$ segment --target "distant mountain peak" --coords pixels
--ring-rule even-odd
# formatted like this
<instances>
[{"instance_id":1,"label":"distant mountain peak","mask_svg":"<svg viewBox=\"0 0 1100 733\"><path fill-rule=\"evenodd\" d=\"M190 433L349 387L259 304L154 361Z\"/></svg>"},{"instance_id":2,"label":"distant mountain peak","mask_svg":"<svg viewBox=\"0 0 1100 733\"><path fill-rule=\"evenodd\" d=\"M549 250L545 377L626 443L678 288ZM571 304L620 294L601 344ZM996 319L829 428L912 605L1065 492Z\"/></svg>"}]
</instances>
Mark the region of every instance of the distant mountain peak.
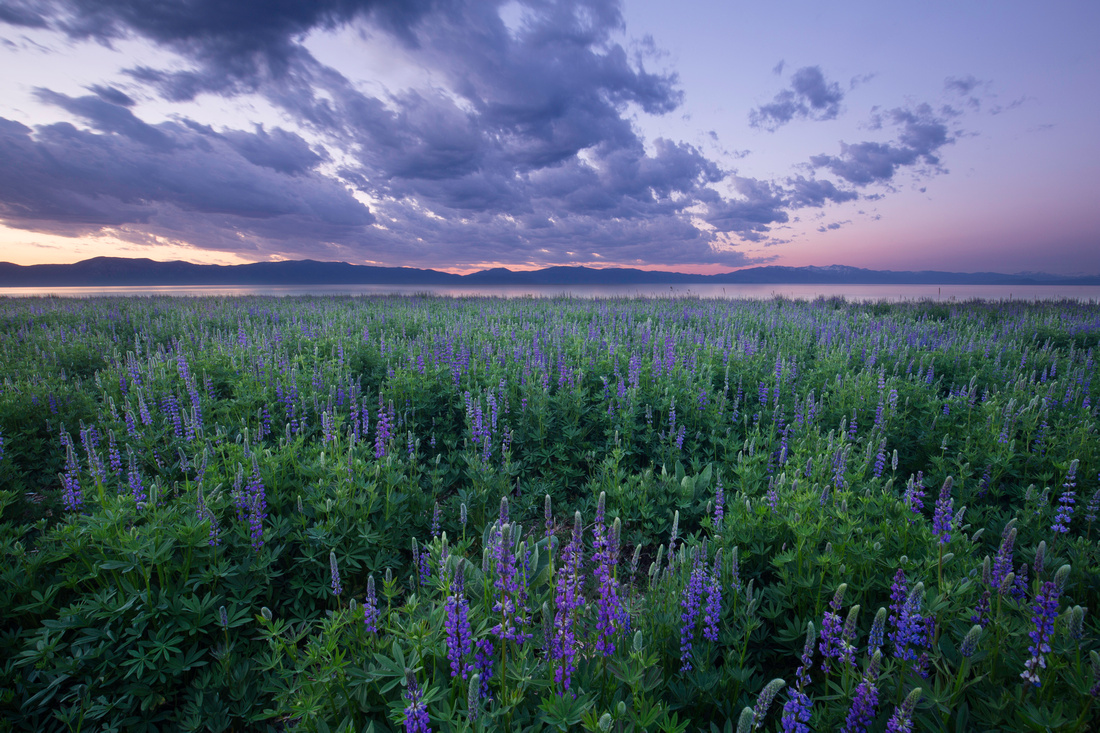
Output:
<instances>
[{"instance_id":1,"label":"distant mountain peak","mask_svg":"<svg viewBox=\"0 0 1100 733\"><path fill-rule=\"evenodd\" d=\"M1012 274L873 270L838 264L800 267L773 265L747 268L715 275L707 275L610 267L554 266L536 270L512 271L502 266L461 275L427 269L369 266L311 260L269 262L234 265L202 265L179 261L161 262L143 258L119 258L102 256L67 265L42 265L22 266L0 262L0 287L205 286L287 286L372 284L377 285L519 285L542 286L599 285L710 284L958 285L1100 285L1100 275L1071 277L1029 272Z\"/></svg>"}]
</instances>

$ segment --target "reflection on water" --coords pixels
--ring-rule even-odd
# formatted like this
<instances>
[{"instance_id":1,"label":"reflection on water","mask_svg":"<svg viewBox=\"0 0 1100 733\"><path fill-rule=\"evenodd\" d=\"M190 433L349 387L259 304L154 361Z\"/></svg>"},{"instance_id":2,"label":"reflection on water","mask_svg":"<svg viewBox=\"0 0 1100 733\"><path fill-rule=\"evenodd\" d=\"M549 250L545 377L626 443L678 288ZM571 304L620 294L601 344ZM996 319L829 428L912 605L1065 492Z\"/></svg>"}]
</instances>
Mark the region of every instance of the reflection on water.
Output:
<instances>
[{"instance_id":1,"label":"reflection on water","mask_svg":"<svg viewBox=\"0 0 1100 733\"><path fill-rule=\"evenodd\" d=\"M52 296L66 297L137 296L176 296L187 297L210 296L367 296L393 294L404 295L417 294L450 297L573 297L600 299L636 297L687 297L729 299L768 299L776 297L804 300L836 297L856 301L885 301L928 300L948 302L978 299L999 301L1073 300L1100 304L1100 286L906 285L750 284L686 284L670 285L649 284L645 285L599 285L490 286L374 285L238 286L72 287L34 288L0 288L0 297Z\"/></svg>"}]
</instances>

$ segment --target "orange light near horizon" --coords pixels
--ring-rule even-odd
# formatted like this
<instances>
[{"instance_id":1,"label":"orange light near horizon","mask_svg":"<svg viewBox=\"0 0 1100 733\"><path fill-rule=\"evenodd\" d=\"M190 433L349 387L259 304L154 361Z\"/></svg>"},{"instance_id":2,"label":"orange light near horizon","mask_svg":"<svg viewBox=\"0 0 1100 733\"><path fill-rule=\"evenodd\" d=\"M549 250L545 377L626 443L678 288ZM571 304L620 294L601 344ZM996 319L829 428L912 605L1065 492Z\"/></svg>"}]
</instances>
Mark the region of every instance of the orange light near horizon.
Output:
<instances>
[{"instance_id":1,"label":"orange light near horizon","mask_svg":"<svg viewBox=\"0 0 1100 733\"><path fill-rule=\"evenodd\" d=\"M109 257L144 258L161 261L179 260L200 264L244 264L256 260L246 259L235 253L202 249L179 243L138 244L110 235L99 235L87 237L68 237L11 228L0 224L0 260L18 265L69 264L101 256Z\"/></svg>"}]
</instances>

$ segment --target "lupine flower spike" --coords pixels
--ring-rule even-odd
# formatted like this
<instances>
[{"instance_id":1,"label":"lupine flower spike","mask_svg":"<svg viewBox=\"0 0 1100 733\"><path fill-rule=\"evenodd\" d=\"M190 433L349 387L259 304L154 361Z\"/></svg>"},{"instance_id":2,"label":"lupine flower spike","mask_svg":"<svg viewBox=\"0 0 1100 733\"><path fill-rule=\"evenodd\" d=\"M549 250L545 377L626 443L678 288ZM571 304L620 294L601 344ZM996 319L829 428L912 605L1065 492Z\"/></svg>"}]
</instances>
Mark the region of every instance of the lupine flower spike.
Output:
<instances>
[{"instance_id":1,"label":"lupine flower spike","mask_svg":"<svg viewBox=\"0 0 1100 733\"><path fill-rule=\"evenodd\" d=\"M763 727L764 721L771 706L773 700L776 695L786 684L785 680L781 678L775 678L766 685L759 694L753 712L754 729L758 730Z\"/></svg>"},{"instance_id":2,"label":"lupine flower spike","mask_svg":"<svg viewBox=\"0 0 1100 733\"><path fill-rule=\"evenodd\" d=\"M912 733L913 729L913 723L912 716L921 697L922 689L918 687L912 690L901 704L896 708L894 713L887 723L886 730L887 733Z\"/></svg>"}]
</instances>

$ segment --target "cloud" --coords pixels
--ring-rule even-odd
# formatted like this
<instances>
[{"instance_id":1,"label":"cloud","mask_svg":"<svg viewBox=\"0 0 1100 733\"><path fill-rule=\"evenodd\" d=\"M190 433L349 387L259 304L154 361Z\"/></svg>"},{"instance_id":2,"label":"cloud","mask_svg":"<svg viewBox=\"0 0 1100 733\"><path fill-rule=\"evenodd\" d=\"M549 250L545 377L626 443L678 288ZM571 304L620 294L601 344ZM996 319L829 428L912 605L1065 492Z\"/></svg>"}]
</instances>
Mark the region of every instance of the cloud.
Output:
<instances>
[{"instance_id":1,"label":"cloud","mask_svg":"<svg viewBox=\"0 0 1100 733\"><path fill-rule=\"evenodd\" d=\"M813 167L825 169L844 181L857 186L864 186L875 183L889 185L900 168L924 166L919 172L923 175L944 172L937 154L942 147L954 141L943 118L936 115L928 104L921 104L914 108L896 108L885 114L885 119L898 129L896 139L887 143L867 141L850 144L842 142L840 156L820 155L812 156L810 162Z\"/></svg>"},{"instance_id":2,"label":"cloud","mask_svg":"<svg viewBox=\"0 0 1100 733\"><path fill-rule=\"evenodd\" d=\"M0 117L0 216L7 226L73 236L110 227L140 233L198 240L211 248L254 249L254 240L353 242L374 222L373 214L341 185L310 167L302 139L282 131L277 133L232 131L223 135L203 127L172 122L149 126L118 105L112 109L98 97L73 98L42 90L39 97L79 115L101 132L80 129L66 122L32 128Z\"/></svg>"},{"instance_id":3,"label":"cloud","mask_svg":"<svg viewBox=\"0 0 1100 733\"><path fill-rule=\"evenodd\" d=\"M838 230L847 224L851 224L851 220L843 220L845 221L833 222L826 225L822 225L817 228L818 233L826 233L830 231Z\"/></svg>"},{"instance_id":4,"label":"cloud","mask_svg":"<svg viewBox=\"0 0 1100 733\"><path fill-rule=\"evenodd\" d=\"M809 207L818 208L825 206L827 202L841 203L847 201L855 200L860 197L856 192L838 188L832 181L820 179L807 179L802 176L787 178L786 198L789 206L796 209Z\"/></svg>"},{"instance_id":5,"label":"cloud","mask_svg":"<svg viewBox=\"0 0 1100 733\"><path fill-rule=\"evenodd\" d=\"M94 93L104 101L111 104L129 107L134 106L136 102L131 97L115 87L104 85L93 85L87 88Z\"/></svg>"},{"instance_id":6,"label":"cloud","mask_svg":"<svg viewBox=\"0 0 1100 733\"><path fill-rule=\"evenodd\" d=\"M26 0L6 0L0 7L0 21L11 25L32 28L44 28L48 26L47 19L44 14L40 3Z\"/></svg>"},{"instance_id":7,"label":"cloud","mask_svg":"<svg viewBox=\"0 0 1100 733\"><path fill-rule=\"evenodd\" d=\"M826 81L820 66L799 68L792 76L790 88L779 92L771 103L763 105L752 110L749 115L750 126L773 131L797 118L821 121L835 119L839 113L840 105L844 96L838 83ZM776 67L778 71L782 71L782 64Z\"/></svg>"},{"instance_id":8,"label":"cloud","mask_svg":"<svg viewBox=\"0 0 1100 733\"><path fill-rule=\"evenodd\" d=\"M859 195L830 181L800 176L780 183L735 176L694 146L669 139L643 140L632 118L639 114L663 115L679 108L683 99L675 73L647 68L660 54L650 41L623 47L623 11L618 0L522 0L521 22L504 23L500 3L456 0L322 0L303 2L176 0L148 5L125 0L56 0L22 6L25 24L38 22L70 37L110 44L122 39L141 38L182 56L182 65L130 67L125 90L152 91L172 103L203 96L257 94L285 114L287 128L213 129L176 114L171 123L147 124L130 94L108 84L92 85L88 96L72 97L41 88L37 98L72 114L82 127L65 123L28 128L8 121L0 138L0 217L11 226L58 233L110 230L138 242L164 236L204 247L273 255L457 267L493 262L544 264L594 261L666 264L746 264L749 258L730 243L767 240L773 228L789 221L788 211L853 200ZM370 44L385 36L431 79L431 83L382 93L320 62L306 47L306 38L348 27L358 32L358 43ZM761 125L772 129L793 118L833 119L844 95L816 66L795 71L789 88L759 110ZM21 187L16 171L28 171Z\"/></svg>"},{"instance_id":9,"label":"cloud","mask_svg":"<svg viewBox=\"0 0 1100 733\"><path fill-rule=\"evenodd\" d=\"M977 88L988 83L977 80L972 74L965 77L949 77L945 79L944 86L945 90L952 92L961 96L968 96Z\"/></svg>"}]
</instances>

